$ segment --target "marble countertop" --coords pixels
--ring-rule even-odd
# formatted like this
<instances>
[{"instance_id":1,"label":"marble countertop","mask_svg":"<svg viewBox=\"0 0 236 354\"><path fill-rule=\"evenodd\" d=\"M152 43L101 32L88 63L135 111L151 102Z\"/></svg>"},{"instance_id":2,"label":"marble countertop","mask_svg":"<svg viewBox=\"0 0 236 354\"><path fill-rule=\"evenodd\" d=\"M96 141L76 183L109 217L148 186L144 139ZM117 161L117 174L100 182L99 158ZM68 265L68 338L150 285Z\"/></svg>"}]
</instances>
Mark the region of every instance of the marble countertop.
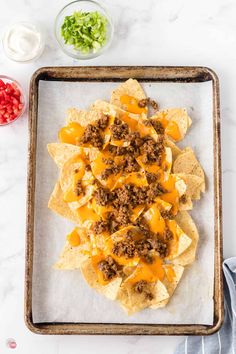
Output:
<instances>
[{"instance_id":1,"label":"marble countertop","mask_svg":"<svg viewBox=\"0 0 236 354\"><path fill-rule=\"evenodd\" d=\"M38 67L56 65L199 65L211 67L219 75L221 92L222 140L223 176L224 247L224 257L236 256L236 219L234 215L236 208L236 190L232 181L236 178L235 162L236 158L236 106L233 98L236 91L236 21L236 2L232 0L200 0L196 2L184 0L132 0L126 1L122 0L104 1L113 16L115 24L115 38L109 50L101 57L88 61L79 62L64 55L58 47L53 34L55 14L68 2L64 0L9 0L0 2L0 31L1 37L5 26L19 20L39 21L45 31L47 44L43 55L36 62L28 64L17 64L7 59L0 46L0 73L14 77L19 81L27 92L31 75ZM40 336L30 333L24 324L23 317L24 254L25 232L25 211L27 148L27 115L8 127L0 127L0 302L0 354L6 354L13 350L6 347L6 338L14 338L17 343L16 354L40 354L44 353L57 354L93 353L114 354L151 353L172 354L178 342L184 337L106 336Z\"/></svg>"}]
</instances>

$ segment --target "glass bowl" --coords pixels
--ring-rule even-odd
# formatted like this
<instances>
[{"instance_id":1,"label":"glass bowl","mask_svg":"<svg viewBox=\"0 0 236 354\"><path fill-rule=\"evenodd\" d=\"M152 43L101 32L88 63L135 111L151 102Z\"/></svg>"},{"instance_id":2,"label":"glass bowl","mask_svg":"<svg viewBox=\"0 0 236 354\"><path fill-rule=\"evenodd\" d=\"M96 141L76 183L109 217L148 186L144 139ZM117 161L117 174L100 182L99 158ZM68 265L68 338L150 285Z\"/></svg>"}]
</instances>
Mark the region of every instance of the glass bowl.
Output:
<instances>
[{"instance_id":1,"label":"glass bowl","mask_svg":"<svg viewBox=\"0 0 236 354\"><path fill-rule=\"evenodd\" d=\"M78 59L91 59L96 57L102 54L108 48L112 41L114 29L113 23L111 18L107 10L96 1L92 0L78 0L70 3L63 8L58 14L55 21L55 29L54 27L56 39L64 53L73 58ZM74 50L73 45L66 44L61 34L61 27L64 21L64 18L73 14L76 11L90 12L97 11L104 16L105 16L108 22L107 25L107 40L105 44L99 50L95 52L91 50L90 52L85 54L78 50Z\"/></svg>"},{"instance_id":2,"label":"glass bowl","mask_svg":"<svg viewBox=\"0 0 236 354\"><path fill-rule=\"evenodd\" d=\"M44 33L42 29L39 25L24 21L21 21L8 26L5 31L2 40L4 52L9 59L19 63L27 63L32 62L38 59L42 54L44 50L45 46L45 40ZM22 53L22 48L20 48L21 45L26 46L24 45L29 45L30 41L26 38L24 33L22 34L21 26L26 31L31 31L37 35L39 39L37 40L39 41L38 46L34 48L35 52L31 52L21 57ZM15 42L17 41L20 52L15 52L9 44L12 37L13 32L13 38ZM32 44L32 39L31 42Z\"/></svg>"},{"instance_id":3,"label":"glass bowl","mask_svg":"<svg viewBox=\"0 0 236 354\"><path fill-rule=\"evenodd\" d=\"M12 78L9 77L4 75L0 75L0 126L4 126L14 122L18 119L24 114L26 106L25 96L22 88L18 82ZM14 97L19 101L22 106L20 111L18 112L14 118L10 116L16 108L12 107L15 105L10 99L9 101L9 97ZM9 92L9 93L5 91L7 89L2 84L3 81L5 85L8 83L12 84L15 88L17 96L14 96L14 93ZM3 93L4 90L4 95ZM7 114L7 119L6 117Z\"/></svg>"}]
</instances>

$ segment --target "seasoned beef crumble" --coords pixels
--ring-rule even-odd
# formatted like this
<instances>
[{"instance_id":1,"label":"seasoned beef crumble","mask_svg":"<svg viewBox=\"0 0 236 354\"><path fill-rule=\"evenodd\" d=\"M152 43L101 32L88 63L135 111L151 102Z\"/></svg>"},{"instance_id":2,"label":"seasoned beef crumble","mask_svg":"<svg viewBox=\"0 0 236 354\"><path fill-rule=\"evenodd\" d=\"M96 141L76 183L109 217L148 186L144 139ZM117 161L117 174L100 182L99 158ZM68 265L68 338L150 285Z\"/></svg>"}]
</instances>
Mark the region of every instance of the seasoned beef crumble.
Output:
<instances>
[{"instance_id":1,"label":"seasoned beef crumble","mask_svg":"<svg viewBox=\"0 0 236 354\"><path fill-rule=\"evenodd\" d=\"M121 241L116 242L112 250L112 253L120 257L122 256L126 258L140 257L144 259L147 263L152 263L153 260L151 255L150 254L150 250L154 250L159 253L159 256L163 258L167 255L167 244L164 242L160 240L155 237L151 238L147 238L136 240L135 240L130 236L125 239Z\"/></svg>"},{"instance_id":2,"label":"seasoned beef crumble","mask_svg":"<svg viewBox=\"0 0 236 354\"><path fill-rule=\"evenodd\" d=\"M114 124L112 124L110 128L112 135L112 137L116 140L120 140L125 139L129 132L129 129L127 124L122 122L120 119L116 118L115 117Z\"/></svg>"},{"instance_id":3,"label":"seasoned beef crumble","mask_svg":"<svg viewBox=\"0 0 236 354\"><path fill-rule=\"evenodd\" d=\"M84 133L81 139L80 140L79 144L84 144L89 143L93 146L99 148L97 149L101 150L103 146L103 139L100 133L99 129L96 125L88 124L85 129Z\"/></svg>"},{"instance_id":4,"label":"seasoned beef crumble","mask_svg":"<svg viewBox=\"0 0 236 354\"><path fill-rule=\"evenodd\" d=\"M96 190L95 190L94 194L93 194L95 198L97 204L102 206L106 206L108 204L112 201L112 196L111 192L107 189L102 187L100 187Z\"/></svg>"},{"instance_id":5,"label":"seasoned beef crumble","mask_svg":"<svg viewBox=\"0 0 236 354\"><path fill-rule=\"evenodd\" d=\"M74 192L75 192L76 196L81 196L79 195L84 194L84 191L81 181L78 181L76 184Z\"/></svg>"},{"instance_id":6,"label":"seasoned beef crumble","mask_svg":"<svg viewBox=\"0 0 236 354\"><path fill-rule=\"evenodd\" d=\"M165 238L168 242L169 241L173 239L173 235L172 231L168 228L166 228L163 237L164 235L164 240Z\"/></svg>"},{"instance_id":7,"label":"seasoned beef crumble","mask_svg":"<svg viewBox=\"0 0 236 354\"><path fill-rule=\"evenodd\" d=\"M106 129L108 125L109 121L109 115L106 115L102 113L102 115L100 119L98 119L97 124L98 129L102 130L102 131Z\"/></svg>"},{"instance_id":8,"label":"seasoned beef crumble","mask_svg":"<svg viewBox=\"0 0 236 354\"><path fill-rule=\"evenodd\" d=\"M183 204L186 204L187 202L187 198L186 194L184 194L179 198L179 202Z\"/></svg>"},{"instance_id":9,"label":"seasoned beef crumble","mask_svg":"<svg viewBox=\"0 0 236 354\"><path fill-rule=\"evenodd\" d=\"M151 137L147 137L145 140L145 141L141 148L141 151L144 157L143 158L143 162L147 164L151 164L156 163L157 165L161 165L162 159L162 154L164 150L164 148L163 141L161 141L155 142Z\"/></svg>"},{"instance_id":10,"label":"seasoned beef crumble","mask_svg":"<svg viewBox=\"0 0 236 354\"><path fill-rule=\"evenodd\" d=\"M103 274L104 280L110 280L117 276L120 270L120 267L111 256L107 256L106 258L98 263L98 267L99 269Z\"/></svg>"},{"instance_id":11,"label":"seasoned beef crumble","mask_svg":"<svg viewBox=\"0 0 236 354\"><path fill-rule=\"evenodd\" d=\"M110 229L110 224L108 220L105 221L103 220L95 222L94 222L93 226L93 230L96 235L100 234L104 232L108 232Z\"/></svg>"},{"instance_id":12,"label":"seasoned beef crumble","mask_svg":"<svg viewBox=\"0 0 236 354\"><path fill-rule=\"evenodd\" d=\"M157 121L153 119L151 119L149 120L152 125L157 133L158 134L163 135L164 133L164 128L160 121Z\"/></svg>"},{"instance_id":13,"label":"seasoned beef crumble","mask_svg":"<svg viewBox=\"0 0 236 354\"><path fill-rule=\"evenodd\" d=\"M161 216L165 219L170 219L170 220L174 218L174 216L171 210L167 211L169 210L161 210L160 212Z\"/></svg>"}]
</instances>

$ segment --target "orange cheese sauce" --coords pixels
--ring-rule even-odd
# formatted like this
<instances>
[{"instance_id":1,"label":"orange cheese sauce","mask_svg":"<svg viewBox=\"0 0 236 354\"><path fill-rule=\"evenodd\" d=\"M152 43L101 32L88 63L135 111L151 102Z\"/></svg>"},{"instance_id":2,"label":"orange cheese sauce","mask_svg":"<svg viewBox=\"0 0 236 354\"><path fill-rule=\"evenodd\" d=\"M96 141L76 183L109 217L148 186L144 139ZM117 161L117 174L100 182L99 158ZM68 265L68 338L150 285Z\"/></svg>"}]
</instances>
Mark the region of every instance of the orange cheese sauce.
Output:
<instances>
[{"instance_id":1,"label":"orange cheese sauce","mask_svg":"<svg viewBox=\"0 0 236 354\"><path fill-rule=\"evenodd\" d=\"M166 127L165 132L168 136L170 136L174 141L178 141L181 140L181 135L180 130L178 124L174 121L169 121L169 122Z\"/></svg>"},{"instance_id":2,"label":"orange cheese sauce","mask_svg":"<svg viewBox=\"0 0 236 354\"><path fill-rule=\"evenodd\" d=\"M124 106L125 110L131 113L138 114L147 113L147 108L145 107L139 107L138 103L139 101L134 97L127 95L123 95L120 97L120 101L123 106Z\"/></svg>"},{"instance_id":3,"label":"orange cheese sauce","mask_svg":"<svg viewBox=\"0 0 236 354\"><path fill-rule=\"evenodd\" d=\"M70 122L68 125L60 129L58 136L61 143L63 143L74 144L74 145L78 144L85 130L84 126L83 128L79 123L74 122Z\"/></svg>"},{"instance_id":4,"label":"orange cheese sauce","mask_svg":"<svg viewBox=\"0 0 236 354\"><path fill-rule=\"evenodd\" d=\"M86 204L77 209L76 214L81 223L82 223L88 220L92 222L99 221L100 218L90 206L91 205Z\"/></svg>"},{"instance_id":5,"label":"orange cheese sauce","mask_svg":"<svg viewBox=\"0 0 236 354\"><path fill-rule=\"evenodd\" d=\"M84 168L82 165L81 168L78 172L74 174L72 182L72 184L67 190L64 194L63 198L65 202L73 202L78 201L82 198L83 194L77 195L76 192L76 184L82 179L84 172Z\"/></svg>"},{"instance_id":6,"label":"orange cheese sauce","mask_svg":"<svg viewBox=\"0 0 236 354\"><path fill-rule=\"evenodd\" d=\"M173 282L176 276L175 272L172 265L165 265L165 271L167 279L169 282Z\"/></svg>"},{"instance_id":7,"label":"orange cheese sauce","mask_svg":"<svg viewBox=\"0 0 236 354\"><path fill-rule=\"evenodd\" d=\"M67 240L72 247L76 247L79 246L81 241L80 242L80 237L76 229L74 229L71 233L67 235Z\"/></svg>"},{"instance_id":8,"label":"orange cheese sauce","mask_svg":"<svg viewBox=\"0 0 236 354\"><path fill-rule=\"evenodd\" d=\"M142 261L141 260L135 270L131 275L126 281L132 284L134 284L142 280L144 280L148 282L155 282L159 280L161 280L160 281L164 279L165 273L163 265L163 261L158 257L157 256L152 264L148 264Z\"/></svg>"},{"instance_id":9,"label":"orange cheese sauce","mask_svg":"<svg viewBox=\"0 0 236 354\"><path fill-rule=\"evenodd\" d=\"M115 174L110 175L107 179L101 179L101 175L103 171L107 168L109 168L109 165L103 160L106 159L110 159L115 160L115 161L117 165L122 161L122 157L118 156L114 158L107 150L103 150L105 151L100 152L95 159L91 162L91 166L92 172L95 177L100 180L101 184L111 189L114 187L117 181L121 175L121 173L115 175Z\"/></svg>"},{"instance_id":10,"label":"orange cheese sauce","mask_svg":"<svg viewBox=\"0 0 236 354\"><path fill-rule=\"evenodd\" d=\"M162 217L160 213L160 208L159 210L158 204L153 204L144 215L144 217L151 231L155 233L159 233L162 234L165 230L165 221Z\"/></svg>"},{"instance_id":11,"label":"orange cheese sauce","mask_svg":"<svg viewBox=\"0 0 236 354\"><path fill-rule=\"evenodd\" d=\"M172 210L174 214L176 214L178 210L179 206L179 194L175 187L176 178L172 175L169 175L167 180L165 180L161 179L160 182L163 187L169 192L164 194L159 197L166 202L171 204L173 206Z\"/></svg>"},{"instance_id":12,"label":"orange cheese sauce","mask_svg":"<svg viewBox=\"0 0 236 354\"><path fill-rule=\"evenodd\" d=\"M104 279L103 274L99 269L99 265L98 267L99 262L100 262L105 259L105 256L101 253L97 255L91 257L91 261L94 271L96 272L99 284L103 285L107 285L109 282Z\"/></svg>"}]
</instances>

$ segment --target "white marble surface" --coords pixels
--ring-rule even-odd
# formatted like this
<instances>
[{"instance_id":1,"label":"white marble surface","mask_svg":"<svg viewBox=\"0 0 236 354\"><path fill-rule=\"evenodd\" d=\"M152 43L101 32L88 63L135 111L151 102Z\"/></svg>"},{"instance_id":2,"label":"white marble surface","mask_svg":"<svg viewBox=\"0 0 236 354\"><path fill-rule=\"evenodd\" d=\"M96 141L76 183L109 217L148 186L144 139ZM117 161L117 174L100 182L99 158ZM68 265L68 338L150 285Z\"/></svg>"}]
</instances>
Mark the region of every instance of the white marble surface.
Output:
<instances>
[{"instance_id":1,"label":"white marble surface","mask_svg":"<svg viewBox=\"0 0 236 354\"><path fill-rule=\"evenodd\" d=\"M236 158L236 106L233 98L236 91L236 0L201 0L197 1L181 0L128 0L105 0L114 18L116 27L114 42L109 51L99 58L86 62L78 62L65 56L57 46L53 33L53 24L56 13L68 1L62 0L0 0L0 28L1 36L5 26L18 20L40 21L46 33L47 45L42 57L36 62L31 64L19 64L9 61L0 47L0 73L12 76L22 83L27 92L31 74L39 67L47 65L200 65L212 67L220 78L221 90L222 138L224 213L224 257L236 255L236 219L234 213L236 206L236 191L233 182L236 176L235 162ZM26 169L27 151L27 113L22 119L6 127L0 127L0 354L6 354L10 352L5 343L7 338L12 337L17 341L16 354L41 354L46 353L55 354L95 353L111 354L151 353L172 354L181 337L116 337L98 336L94 337L80 336L37 336L27 330L23 321L23 297L24 263Z\"/></svg>"}]
</instances>

